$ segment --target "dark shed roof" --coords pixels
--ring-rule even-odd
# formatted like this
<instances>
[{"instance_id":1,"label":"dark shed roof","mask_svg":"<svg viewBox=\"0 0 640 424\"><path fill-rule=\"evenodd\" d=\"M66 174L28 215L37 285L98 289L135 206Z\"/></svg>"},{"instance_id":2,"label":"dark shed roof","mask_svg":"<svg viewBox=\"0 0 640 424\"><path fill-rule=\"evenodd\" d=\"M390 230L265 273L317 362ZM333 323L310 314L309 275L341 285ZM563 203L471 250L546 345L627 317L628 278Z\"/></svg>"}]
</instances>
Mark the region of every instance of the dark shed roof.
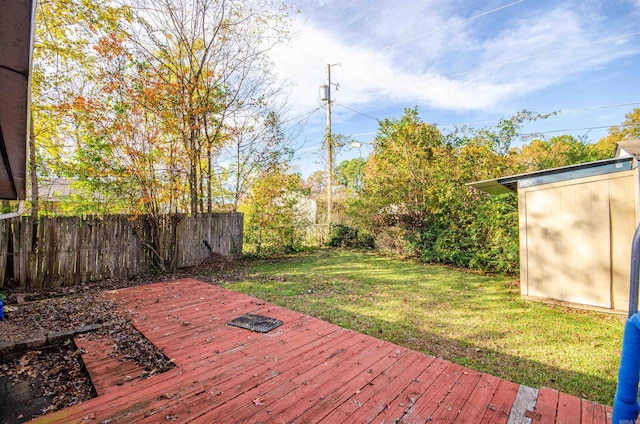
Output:
<instances>
[{"instance_id":1,"label":"dark shed roof","mask_svg":"<svg viewBox=\"0 0 640 424\"><path fill-rule=\"evenodd\" d=\"M562 167L503 177L470 183L466 184L491 194L496 194L507 193L522 188L587 177L606 174L628 170L631 170L634 165L634 157L630 156L615 158Z\"/></svg>"},{"instance_id":2,"label":"dark shed roof","mask_svg":"<svg viewBox=\"0 0 640 424\"><path fill-rule=\"evenodd\" d=\"M0 199L24 199L26 194L26 152L29 118L29 81L32 45L34 0L4 0L2 4L0 15L0 173Z\"/></svg>"}]
</instances>

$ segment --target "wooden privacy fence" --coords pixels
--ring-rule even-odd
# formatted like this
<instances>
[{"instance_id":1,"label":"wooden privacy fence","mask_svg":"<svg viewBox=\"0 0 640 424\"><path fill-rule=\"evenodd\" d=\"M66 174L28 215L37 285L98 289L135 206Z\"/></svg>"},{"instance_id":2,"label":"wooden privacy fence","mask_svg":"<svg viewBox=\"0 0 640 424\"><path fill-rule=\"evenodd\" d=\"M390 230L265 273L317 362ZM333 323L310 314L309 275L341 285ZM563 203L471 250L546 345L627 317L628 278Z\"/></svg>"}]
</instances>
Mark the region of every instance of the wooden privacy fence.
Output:
<instances>
[{"instance_id":1,"label":"wooden privacy fence","mask_svg":"<svg viewBox=\"0 0 640 424\"><path fill-rule=\"evenodd\" d=\"M14 287L28 288L53 287L71 285L110 278L129 277L146 273L158 268L159 261L168 268L178 268L195 266L214 253L226 256L237 256L242 254L243 218L242 213L214 213L194 216L178 215L163 215L152 224L151 218L145 216L67 217L41 218L36 221L29 217L21 217L0 221L0 288L12 277Z\"/></svg>"}]
</instances>

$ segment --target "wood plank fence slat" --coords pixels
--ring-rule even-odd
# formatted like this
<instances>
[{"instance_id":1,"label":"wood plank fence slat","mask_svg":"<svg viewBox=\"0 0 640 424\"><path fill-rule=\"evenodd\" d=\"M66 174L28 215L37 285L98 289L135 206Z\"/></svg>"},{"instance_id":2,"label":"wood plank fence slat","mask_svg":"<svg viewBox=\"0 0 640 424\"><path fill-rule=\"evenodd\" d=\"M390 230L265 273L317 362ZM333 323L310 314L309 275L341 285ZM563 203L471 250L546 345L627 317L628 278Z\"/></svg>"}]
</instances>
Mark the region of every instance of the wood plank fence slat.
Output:
<instances>
[{"instance_id":1,"label":"wood plank fence slat","mask_svg":"<svg viewBox=\"0 0 640 424\"><path fill-rule=\"evenodd\" d=\"M99 217L43 217L36 222L30 217L19 217L0 221L0 288L5 285L7 278L13 277L13 286L23 288L51 287L82 284L109 278L130 277L149 272L157 259L146 243L153 241L159 246L158 253L165 263L178 268L195 266L214 253L230 257L242 255L243 215L239 213L213 213L194 216L176 215L160 217L160 230L154 235L146 217L113 216Z\"/></svg>"}]
</instances>

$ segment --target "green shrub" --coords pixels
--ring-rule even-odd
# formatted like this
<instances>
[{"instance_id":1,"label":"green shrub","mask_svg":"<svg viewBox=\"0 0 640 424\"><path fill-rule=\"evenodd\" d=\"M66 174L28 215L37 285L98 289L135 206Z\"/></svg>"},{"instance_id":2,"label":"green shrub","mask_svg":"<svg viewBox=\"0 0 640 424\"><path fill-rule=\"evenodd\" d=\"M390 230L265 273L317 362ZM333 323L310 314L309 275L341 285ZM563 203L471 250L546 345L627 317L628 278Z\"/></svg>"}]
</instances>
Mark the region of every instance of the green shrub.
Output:
<instances>
[{"instance_id":1,"label":"green shrub","mask_svg":"<svg viewBox=\"0 0 640 424\"><path fill-rule=\"evenodd\" d=\"M373 248L375 244L374 237L370 234L361 232L357 229L344 224L332 224L327 245L334 247L368 248Z\"/></svg>"}]
</instances>

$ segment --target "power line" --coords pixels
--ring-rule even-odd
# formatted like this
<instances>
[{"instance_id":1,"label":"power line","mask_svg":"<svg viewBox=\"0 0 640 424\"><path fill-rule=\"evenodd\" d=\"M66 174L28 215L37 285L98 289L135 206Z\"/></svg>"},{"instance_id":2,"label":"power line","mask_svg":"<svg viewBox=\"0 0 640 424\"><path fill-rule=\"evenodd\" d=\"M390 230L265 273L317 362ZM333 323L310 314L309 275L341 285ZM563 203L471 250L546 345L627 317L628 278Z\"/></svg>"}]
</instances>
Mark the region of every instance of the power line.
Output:
<instances>
[{"instance_id":1,"label":"power line","mask_svg":"<svg viewBox=\"0 0 640 424\"><path fill-rule=\"evenodd\" d=\"M303 121L306 117L311 115L325 106L321 106L323 105L320 106L313 110L304 114L282 121L281 124L284 124L290 122L299 118L303 118L299 123ZM292 125L294 126L298 125L296 124Z\"/></svg>"},{"instance_id":2,"label":"power line","mask_svg":"<svg viewBox=\"0 0 640 424\"><path fill-rule=\"evenodd\" d=\"M640 32L634 32L621 35L614 37L610 37L592 42L569 47L559 49L526 57L511 60L479 68L469 70L445 76L443 78L452 78L458 76L495 68L515 63L521 62L551 54L569 51L597 44L618 40L623 38L636 36L640 35Z\"/></svg>"},{"instance_id":3,"label":"power line","mask_svg":"<svg viewBox=\"0 0 640 424\"><path fill-rule=\"evenodd\" d=\"M561 114L564 114L582 111L598 110L603 109L619 107L624 107L629 106L640 105L640 102L632 102L630 103L625 103L609 105L592 107L588 108L576 109L564 111L560 111L557 113Z\"/></svg>"},{"instance_id":4,"label":"power line","mask_svg":"<svg viewBox=\"0 0 640 424\"><path fill-rule=\"evenodd\" d=\"M558 114L559 115L585 111L599 110L604 109L640 105L640 102L630 102L628 103L623 103L590 107L568 110L559 110L555 112L547 113L542 115ZM500 119L490 119L492 120L479 121L468 123L459 123L443 125L439 126L439 128L446 128L458 126L471 126L483 124L487 124L500 121Z\"/></svg>"},{"instance_id":5,"label":"power line","mask_svg":"<svg viewBox=\"0 0 640 424\"><path fill-rule=\"evenodd\" d=\"M364 133L359 133L349 134L346 136L353 137L363 136L370 135L374 135L378 133L376 132L368 132Z\"/></svg>"},{"instance_id":6,"label":"power line","mask_svg":"<svg viewBox=\"0 0 640 424\"><path fill-rule=\"evenodd\" d=\"M562 132L581 131L599 129L604 129L614 127L627 127L640 126L640 124L635 123L633 124L620 124L604 126L577 128L568 129L552 130L536 132L528 133L521 133L517 135L523 137L528 137L545 134Z\"/></svg>"},{"instance_id":7,"label":"power line","mask_svg":"<svg viewBox=\"0 0 640 424\"><path fill-rule=\"evenodd\" d=\"M566 114L585 111L599 110L613 108L640 105L640 102L629 102L623 103L588 107L582 108L562 111L564 110L555 111L555 114ZM500 119L493 119L489 120L464 123L458 123L442 125L438 125L439 128L447 128L459 126L472 126L491 123L500 121ZM379 120L342 104L337 104L337 105L371 119L378 121ZM367 132L363 133L349 134L350 137L359 136L374 135L378 132Z\"/></svg>"},{"instance_id":8,"label":"power line","mask_svg":"<svg viewBox=\"0 0 640 424\"><path fill-rule=\"evenodd\" d=\"M379 121L378 119L364 113L358 111L350 107L337 103L334 104L341 107L342 107L351 111L358 114L373 120L377 122L378 121Z\"/></svg>"},{"instance_id":9,"label":"power line","mask_svg":"<svg viewBox=\"0 0 640 424\"><path fill-rule=\"evenodd\" d=\"M382 50L387 50L400 45L426 37L435 33L440 32L446 29L466 23L481 17L515 5L523 2L526 0L519 0L514 2L497 8L471 17L454 23L423 34L388 46L384 47Z\"/></svg>"},{"instance_id":10,"label":"power line","mask_svg":"<svg viewBox=\"0 0 640 424\"><path fill-rule=\"evenodd\" d=\"M284 134L290 131L294 128L300 125L304 122L309 120L312 116L312 115L323 107L322 105L314 110L308 113L286 121L284 122L289 122L294 119L302 117L299 121L292 125L284 129L283 130Z\"/></svg>"},{"instance_id":11,"label":"power line","mask_svg":"<svg viewBox=\"0 0 640 424\"><path fill-rule=\"evenodd\" d=\"M605 129L613 127L629 127L640 126L637 122L632 124L617 124L602 126L563 129L542 131L527 133L518 133L517 136L524 137L529 137L546 134L555 133L565 132L584 131L588 131L596 129ZM349 136L364 135L372 135L377 133L371 132L369 133L352 134ZM369 144L368 142L363 144Z\"/></svg>"}]
</instances>

